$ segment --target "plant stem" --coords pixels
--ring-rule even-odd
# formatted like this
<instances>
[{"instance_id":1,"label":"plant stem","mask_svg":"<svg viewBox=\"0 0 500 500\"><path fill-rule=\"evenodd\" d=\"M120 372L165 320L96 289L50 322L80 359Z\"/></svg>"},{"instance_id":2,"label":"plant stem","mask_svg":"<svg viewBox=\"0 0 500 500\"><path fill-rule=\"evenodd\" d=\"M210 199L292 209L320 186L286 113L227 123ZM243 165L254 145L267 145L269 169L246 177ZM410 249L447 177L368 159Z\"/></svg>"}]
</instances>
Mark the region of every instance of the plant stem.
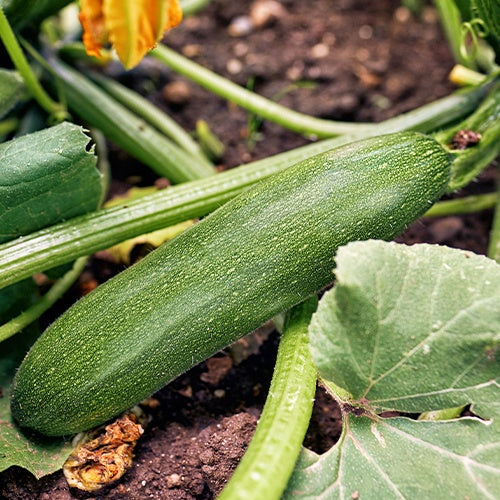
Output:
<instances>
[{"instance_id":1,"label":"plant stem","mask_svg":"<svg viewBox=\"0 0 500 500\"><path fill-rule=\"evenodd\" d=\"M130 238L186 220L205 215L232 198L251 185L304 159L349 142L366 137L405 130L428 131L460 116L474 108L483 92L482 88L452 95L413 111L381 123L371 131L327 140L315 143L226 171L205 179L171 187L122 206L116 206L72 219L0 245L0 288L41 271L109 247Z\"/></svg>"},{"instance_id":2,"label":"plant stem","mask_svg":"<svg viewBox=\"0 0 500 500\"><path fill-rule=\"evenodd\" d=\"M181 127L169 116L140 95L124 86L112 79L96 73L89 74L91 79L95 81L110 95L137 115L141 117L193 156L193 160L206 165L208 169L213 167L202 152L200 147L185 130Z\"/></svg>"},{"instance_id":3,"label":"plant stem","mask_svg":"<svg viewBox=\"0 0 500 500\"><path fill-rule=\"evenodd\" d=\"M434 138L441 144L448 149L453 156L453 160L451 168L451 176L447 190L448 194L463 187L473 180L477 175L493 161L500 152L500 109L500 82L496 81L487 96L476 110L464 120L452 127L434 134ZM455 134L463 130L471 130L481 135L478 143L462 150L452 150L450 144Z\"/></svg>"},{"instance_id":4,"label":"plant stem","mask_svg":"<svg viewBox=\"0 0 500 500\"><path fill-rule=\"evenodd\" d=\"M476 195L472 195L461 198L437 202L425 213L424 217L437 217L461 214L473 213L493 208L497 202L498 197L497 193L487 193L489 194Z\"/></svg>"},{"instance_id":5,"label":"plant stem","mask_svg":"<svg viewBox=\"0 0 500 500\"><path fill-rule=\"evenodd\" d=\"M65 108L59 103L52 100L42 87L27 61L10 25L1 7L0 8L0 37L11 59L22 78L29 92L42 108L55 118L58 122L64 120L67 116Z\"/></svg>"},{"instance_id":6,"label":"plant stem","mask_svg":"<svg viewBox=\"0 0 500 500\"><path fill-rule=\"evenodd\" d=\"M20 122L20 120L16 118L9 118L2 121L0 121L0 137L5 136L10 133L17 129L18 126Z\"/></svg>"},{"instance_id":7,"label":"plant stem","mask_svg":"<svg viewBox=\"0 0 500 500\"><path fill-rule=\"evenodd\" d=\"M373 128L374 124L362 124L325 120L302 114L292 110L241 87L203 67L193 62L163 45L159 45L149 53L175 71L194 81L208 90L262 117L298 133L322 138L336 136L341 134L352 133Z\"/></svg>"},{"instance_id":8,"label":"plant stem","mask_svg":"<svg viewBox=\"0 0 500 500\"><path fill-rule=\"evenodd\" d=\"M37 319L46 311L69 289L79 276L83 270L87 261L87 257L81 257L75 261L73 268L69 271L52 286L50 290L33 305L16 317L4 324L0 326L0 342L1 342L19 332Z\"/></svg>"},{"instance_id":9,"label":"plant stem","mask_svg":"<svg viewBox=\"0 0 500 500\"><path fill-rule=\"evenodd\" d=\"M493 222L490 234L490 240L487 254L490 258L494 260L500 264L500 182L499 180L497 190L497 198Z\"/></svg>"},{"instance_id":10,"label":"plant stem","mask_svg":"<svg viewBox=\"0 0 500 500\"><path fill-rule=\"evenodd\" d=\"M278 500L282 495L301 449L302 442L308 426L312 410L316 385L316 369L309 351L308 327L311 317L317 306L317 298L313 297L293 309L288 313L284 331L279 346L278 355L268 396L254 435L247 450L234 474L218 498L220 500L250 500L255 499Z\"/></svg>"},{"instance_id":11,"label":"plant stem","mask_svg":"<svg viewBox=\"0 0 500 500\"><path fill-rule=\"evenodd\" d=\"M439 15L440 21L446 36L450 50L456 63L464 66L470 68L471 64L466 59L463 55L461 50L462 42L462 35L461 26L462 22L459 10L457 8L453 0L434 0L434 4Z\"/></svg>"}]
</instances>

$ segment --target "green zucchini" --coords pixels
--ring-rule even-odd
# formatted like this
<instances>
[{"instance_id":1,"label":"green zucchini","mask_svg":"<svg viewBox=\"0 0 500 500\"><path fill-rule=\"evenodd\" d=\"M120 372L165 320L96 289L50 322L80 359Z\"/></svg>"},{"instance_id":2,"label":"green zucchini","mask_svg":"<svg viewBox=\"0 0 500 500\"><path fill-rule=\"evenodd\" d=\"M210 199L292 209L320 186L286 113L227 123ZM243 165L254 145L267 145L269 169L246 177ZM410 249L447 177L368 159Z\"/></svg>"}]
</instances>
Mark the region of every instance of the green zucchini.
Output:
<instances>
[{"instance_id":1,"label":"green zucchini","mask_svg":"<svg viewBox=\"0 0 500 500\"><path fill-rule=\"evenodd\" d=\"M257 327L266 320L300 302L332 281L333 256L338 247L350 241L373 238L392 239L429 208L445 190L450 175L450 157L436 141L421 134L411 132L393 134L352 143L305 160L247 190L203 220L98 288L73 306L49 327L30 350L14 379L11 404L12 414L19 424L49 435L67 435L98 425L142 400L191 367Z\"/></svg>"}]
</instances>

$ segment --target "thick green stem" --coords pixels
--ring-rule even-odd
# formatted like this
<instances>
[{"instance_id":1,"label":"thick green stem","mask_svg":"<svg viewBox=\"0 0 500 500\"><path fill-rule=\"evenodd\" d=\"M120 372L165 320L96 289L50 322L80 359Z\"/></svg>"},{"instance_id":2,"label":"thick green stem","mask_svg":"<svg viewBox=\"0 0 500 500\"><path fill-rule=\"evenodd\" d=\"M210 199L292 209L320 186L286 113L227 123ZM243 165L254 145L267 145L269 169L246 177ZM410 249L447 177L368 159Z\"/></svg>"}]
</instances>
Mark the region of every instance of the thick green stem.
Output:
<instances>
[{"instance_id":1,"label":"thick green stem","mask_svg":"<svg viewBox=\"0 0 500 500\"><path fill-rule=\"evenodd\" d=\"M56 302L72 285L77 279L83 270L87 261L87 257L81 257L75 263L72 269L66 273L63 277L56 282L48 292L33 305L16 317L4 324L0 326L0 343L17 333L36 320Z\"/></svg>"},{"instance_id":2,"label":"thick green stem","mask_svg":"<svg viewBox=\"0 0 500 500\"><path fill-rule=\"evenodd\" d=\"M286 128L302 134L320 137L330 137L348 133L353 133L373 128L374 124L359 124L324 120L299 113L267 99L237 85L190 60L163 45L158 45L150 54L177 72L196 82L201 86L218 95L264 118L281 125Z\"/></svg>"},{"instance_id":3,"label":"thick green stem","mask_svg":"<svg viewBox=\"0 0 500 500\"><path fill-rule=\"evenodd\" d=\"M500 182L499 180L497 189L498 193L496 204L495 212L492 226L490 234L490 240L487 255L492 259L499 263L500 263Z\"/></svg>"},{"instance_id":4,"label":"thick green stem","mask_svg":"<svg viewBox=\"0 0 500 500\"><path fill-rule=\"evenodd\" d=\"M22 78L28 90L35 100L39 103L41 107L51 115L58 121L64 120L67 116L65 108L60 104L52 100L42 87L27 61L10 25L1 7L0 10L0 37L11 59Z\"/></svg>"},{"instance_id":5,"label":"thick green stem","mask_svg":"<svg viewBox=\"0 0 500 500\"><path fill-rule=\"evenodd\" d=\"M203 180L195 181L172 187L123 206L113 207L75 218L4 244L0 246L0 288L41 271L109 247L127 239L189 219L205 215L235 196L247 187L304 159L357 139L405 130L429 131L468 112L475 107L482 93L481 88L469 92L452 95L406 114L379 124L368 133L340 137L319 142L223 172Z\"/></svg>"},{"instance_id":6,"label":"thick green stem","mask_svg":"<svg viewBox=\"0 0 500 500\"><path fill-rule=\"evenodd\" d=\"M435 139L448 149L453 156L453 162L451 168L451 176L448 187L446 192L452 192L465 186L470 182L497 157L500 152L500 109L500 82L496 81L493 85L488 95L477 109L463 121L452 127L434 134ZM455 150L450 143L455 134L470 130L481 135L477 144L468 145L462 150Z\"/></svg>"},{"instance_id":7,"label":"thick green stem","mask_svg":"<svg viewBox=\"0 0 500 500\"><path fill-rule=\"evenodd\" d=\"M248 448L233 476L218 498L220 500L251 500L255 499L278 500L282 495L301 449L302 442L308 427L312 409L316 385L316 369L309 351L308 325L317 305L317 298L314 297L294 308L288 313L283 334L281 338L278 355L268 396L254 435Z\"/></svg>"}]
</instances>

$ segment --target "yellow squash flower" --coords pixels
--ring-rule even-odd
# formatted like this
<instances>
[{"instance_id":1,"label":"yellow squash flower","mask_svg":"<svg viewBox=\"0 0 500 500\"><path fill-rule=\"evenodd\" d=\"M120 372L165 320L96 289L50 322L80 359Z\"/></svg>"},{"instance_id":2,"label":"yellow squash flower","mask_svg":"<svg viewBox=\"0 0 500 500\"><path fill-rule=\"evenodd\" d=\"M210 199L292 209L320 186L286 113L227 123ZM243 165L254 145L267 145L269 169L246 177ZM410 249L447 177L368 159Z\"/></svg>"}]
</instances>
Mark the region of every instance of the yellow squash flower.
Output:
<instances>
[{"instance_id":1,"label":"yellow squash flower","mask_svg":"<svg viewBox=\"0 0 500 500\"><path fill-rule=\"evenodd\" d=\"M81 9L79 18L84 30L83 40L87 53L97 57L101 57L101 48L107 43L111 43L115 49L120 60L126 68L130 68L138 64L145 54L154 47L165 31L179 24L182 18L182 12L178 0L80 0Z\"/></svg>"}]
</instances>

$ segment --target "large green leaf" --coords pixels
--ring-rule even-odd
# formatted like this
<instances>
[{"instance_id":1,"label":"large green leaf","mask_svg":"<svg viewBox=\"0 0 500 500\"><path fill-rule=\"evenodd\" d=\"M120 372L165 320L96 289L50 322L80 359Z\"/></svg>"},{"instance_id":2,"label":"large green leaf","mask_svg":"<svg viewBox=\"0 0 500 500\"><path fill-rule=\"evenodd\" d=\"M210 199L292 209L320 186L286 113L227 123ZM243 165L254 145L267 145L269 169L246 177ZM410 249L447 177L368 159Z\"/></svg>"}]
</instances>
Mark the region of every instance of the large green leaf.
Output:
<instances>
[{"instance_id":1,"label":"large green leaf","mask_svg":"<svg viewBox=\"0 0 500 500\"><path fill-rule=\"evenodd\" d=\"M344 421L345 429L340 441L325 454L319 455L304 449L284 495L285 499L296 498L312 500L345 498L376 499L471 499L493 499L500 490L500 441L491 442L491 425L474 418L466 418L453 421L419 422L404 418L381 419L376 421L366 417L346 416Z\"/></svg>"},{"instance_id":2,"label":"large green leaf","mask_svg":"<svg viewBox=\"0 0 500 500\"><path fill-rule=\"evenodd\" d=\"M0 69L0 118L6 114L18 103L24 100L28 97L23 81L19 74L15 71L3 69Z\"/></svg>"},{"instance_id":3,"label":"large green leaf","mask_svg":"<svg viewBox=\"0 0 500 500\"><path fill-rule=\"evenodd\" d=\"M352 243L340 249L337 256L336 286L324 295L310 326L311 351L325 385L339 401L343 417L343 433L338 443L322 456L304 449L288 486L285 498L329 499L344 498L494 498L500 489L500 435L498 342L500 335L500 266L490 259L459 250L429 245L406 246L376 241ZM376 413L393 409L405 412L419 412L443 409L470 403L475 413L491 420L485 421L472 417L443 421L417 421L402 417L384 419Z\"/></svg>"},{"instance_id":4,"label":"large green leaf","mask_svg":"<svg viewBox=\"0 0 500 500\"><path fill-rule=\"evenodd\" d=\"M14 465L26 468L38 478L60 469L65 460L71 451L71 446L62 439L46 439L20 430L12 420L9 405L9 386L16 368L24 356L30 345L39 333L36 325L31 325L20 334L2 343L0 350L0 472ZM15 316L32 301L36 298L36 287L30 278L0 290L0 322L4 322Z\"/></svg>"},{"instance_id":5,"label":"large green leaf","mask_svg":"<svg viewBox=\"0 0 500 500\"><path fill-rule=\"evenodd\" d=\"M499 365L496 355L500 339L500 266L492 260L469 252L431 245L406 246L376 241L351 243L338 251L336 275L338 282L335 288L325 295L311 324L311 348L321 376L348 391L355 400L367 399L375 411L396 410L406 412L421 412L468 404L481 404L486 418L490 416L499 399L498 383ZM491 405L489 411L483 405Z\"/></svg>"},{"instance_id":6,"label":"large green leaf","mask_svg":"<svg viewBox=\"0 0 500 500\"><path fill-rule=\"evenodd\" d=\"M102 191L99 173L95 167L96 159L94 154L86 149L89 139L83 132L82 128L70 123L62 124L0 144L0 232L0 243L60 221L96 209Z\"/></svg>"}]
</instances>

